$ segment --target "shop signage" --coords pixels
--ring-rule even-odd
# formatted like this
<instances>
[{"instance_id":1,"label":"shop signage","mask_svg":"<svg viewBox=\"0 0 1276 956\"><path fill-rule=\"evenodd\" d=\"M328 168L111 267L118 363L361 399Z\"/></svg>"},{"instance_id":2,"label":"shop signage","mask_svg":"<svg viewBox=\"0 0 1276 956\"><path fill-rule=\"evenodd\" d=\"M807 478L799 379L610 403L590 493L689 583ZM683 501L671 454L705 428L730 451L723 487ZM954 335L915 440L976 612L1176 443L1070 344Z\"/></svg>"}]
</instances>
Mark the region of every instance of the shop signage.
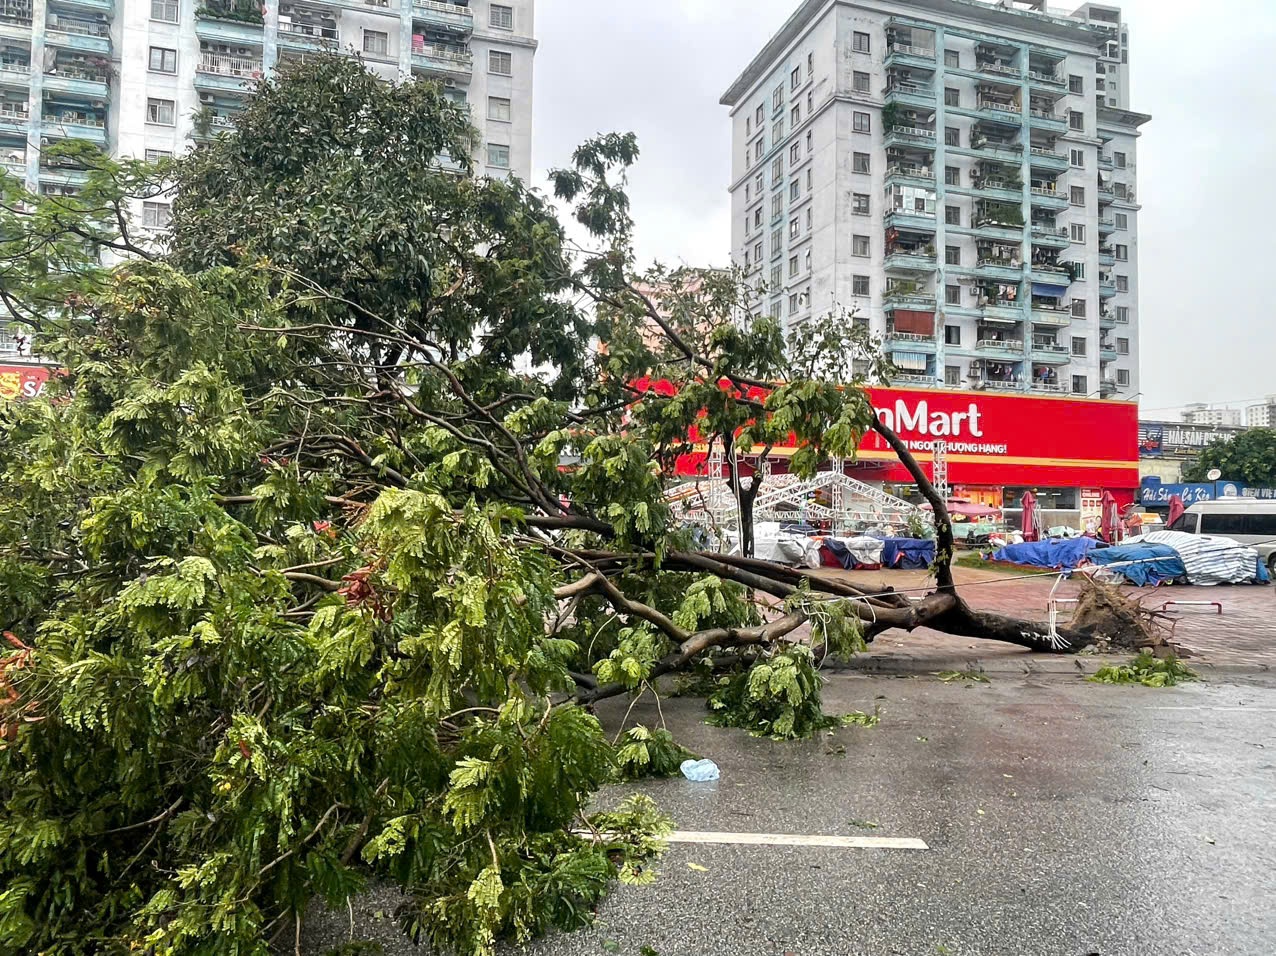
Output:
<instances>
[{"instance_id":1,"label":"shop signage","mask_svg":"<svg viewBox=\"0 0 1276 956\"><path fill-rule=\"evenodd\" d=\"M1143 478L1140 490L1140 500L1145 506L1168 507L1171 498L1177 494L1186 505L1230 497L1243 497L1264 500L1276 500L1276 488L1254 487L1238 482L1224 480L1215 482L1170 484L1161 482L1155 477Z\"/></svg>"},{"instance_id":2,"label":"shop signage","mask_svg":"<svg viewBox=\"0 0 1276 956\"><path fill-rule=\"evenodd\" d=\"M0 365L0 400L29 399L38 397L43 393L50 374L50 368L42 366L28 366Z\"/></svg>"}]
</instances>

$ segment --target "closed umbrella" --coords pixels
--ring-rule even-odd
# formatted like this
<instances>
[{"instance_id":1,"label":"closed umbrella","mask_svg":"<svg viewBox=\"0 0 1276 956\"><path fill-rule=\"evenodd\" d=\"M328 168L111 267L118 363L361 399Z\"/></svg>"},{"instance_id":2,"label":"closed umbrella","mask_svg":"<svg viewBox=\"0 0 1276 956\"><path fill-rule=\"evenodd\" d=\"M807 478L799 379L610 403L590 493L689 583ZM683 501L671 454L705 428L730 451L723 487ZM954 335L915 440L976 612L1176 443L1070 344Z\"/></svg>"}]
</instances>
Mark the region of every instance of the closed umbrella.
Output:
<instances>
[{"instance_id":1,"label":"closed umbrella","mask_svg":"<svg viewBox=\"0 0 1276 956\"><path fill-rule=\"evenodd\" d=\"M1171 527L1179 517L1185 513L1186 507L1182 497L1178 495L1174 495L1170 498L1169 505L1169 512L1167 518L1167 527Z\"/></svg>"},{"instance_id":2,"label":"closed umbrella","mask_svg":"<svg viewBox=\"0 0 1276 956\"><path fill-rule=\"evenodd\" d=\"M1102 495L1101 502L1102 515L1100 535L1103 540L1109 543L1116 543L1119 538L1121 526L1119 512L1116 500L1110 491L1105 490Z\"/></svg>"},{"instance_id":3,"label":"closed umbrella","mask_svg":"<svg viewBox=\"0 0 1276 956\"><path fill-rule=\"evenodd\" d=\"M1040 540L1042 535L1042 525L1036 497L1031 491L1026 491L1021 499L1022 512L1021 529L1025 542L1035 542Z\"/></svg>"}]
</instances>

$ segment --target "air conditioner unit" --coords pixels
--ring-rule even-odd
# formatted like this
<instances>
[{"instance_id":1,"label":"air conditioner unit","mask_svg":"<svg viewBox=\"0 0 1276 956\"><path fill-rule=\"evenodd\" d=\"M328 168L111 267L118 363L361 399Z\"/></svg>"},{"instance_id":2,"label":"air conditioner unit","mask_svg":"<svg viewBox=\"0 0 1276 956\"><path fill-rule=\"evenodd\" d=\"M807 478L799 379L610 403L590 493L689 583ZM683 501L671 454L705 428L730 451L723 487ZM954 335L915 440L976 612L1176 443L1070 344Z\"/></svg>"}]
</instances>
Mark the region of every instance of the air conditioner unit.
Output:
<instances>
[{"instance_id":1,"label":"air conditioner unit","mask_svg":"<svg viewBox=\"0 0 1276 956\"><path fill-rule=\"evenodd\" d=\"M199 102L203 105L211 106L215 104L215 98L212 93L200 91L199 96Z\"/></svg>"},{"instance_id":2,"label":"air conditioner unit","mask_svg":"<svg viewBox=\"0 0 1276 956\"><path fill-rule=\"evenodd\" d=\"M446 79L444 83L446 88L454 88L459 84L453 79Z\"/></svg>"}]
</instances>

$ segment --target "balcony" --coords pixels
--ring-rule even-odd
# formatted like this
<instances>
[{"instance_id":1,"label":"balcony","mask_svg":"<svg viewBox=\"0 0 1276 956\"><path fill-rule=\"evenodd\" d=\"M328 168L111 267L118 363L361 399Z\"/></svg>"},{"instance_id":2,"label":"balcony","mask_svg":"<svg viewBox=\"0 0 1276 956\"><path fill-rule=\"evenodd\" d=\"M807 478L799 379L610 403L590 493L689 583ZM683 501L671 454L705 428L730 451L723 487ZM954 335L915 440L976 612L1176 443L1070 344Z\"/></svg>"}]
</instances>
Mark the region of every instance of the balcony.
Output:
<instances>
[{"instance_id":1,"label":"balcony","mask_svg":"<svg viewBox=\"0 0 1276 956\"><path fill-rule=\"evenodd\" d=\"M1054 172L1066 172L1070 166L1069 156L1044 147L1032 146L1030 154L1030 164L1033 169L1044 170Z\"/></svg>"},{"instance_id":2,"label":"balcony","mask_svg":"<svg viewBox=\"0 0 1276 956\"><path fill-rule=\"evenodd\" d=\"M893 43L887 47L885 59L886 66L898 65L913 65L934 70L936 57L934 49L898 43Z\"/></svg>"},{"instance_id":3,"label":"balcony","mask_svg":"<svg viewBox=\"0 0 1276 956\"><path fill-rule=\"evenodd\" d=\"M941 387L935 375L931 375L919 373L899 373L891 377L891 383L895 385L905 385L915 387Z\"/></svg>"},{"instance_id":4,"label":"balcony","mask_svg":"<svg viewBox=\"0 0 1276 956\"><path fill-rule=\"evenodd\" d=\"M885 260L885 268L889 270L917 272L933 272L937 266L937 261L934 251L927 252L923 250L901 250L888 255Z\"/></svg>"},{"instance_id":5,"label":"balcony","mask_svg":"<svg viewBox=\"0 0 1276 956\"><path fill-rule=\"evenodd\" d=\"M58 0L59 5L74 8L88 12L113 14L115 10L115 0Z\"/></svg>"},{"instance_id":6,"label":"balcony","mask_svg":"<svg viewBox=\"0 0 1276 956\"><path fill-rule=\"evenodd\" d=\"M30 41L32 33L32 10L30 2L18 3L6 8L5 12L0 13L0 37L7 37L21 40Z\"/></svg>"},{"instance_id":7,"label":"balcony","mask_svg":"<svg viewBox=\"0 0 1276 956\"><path fill-rule=\"evenodd\" d=\"M193 139L203 142L207 142L221 133L230 132L235 129L235 113L219 112L210 108L197 114L196 126L191 135Z\"/></svg>"},{"instance_id":8,"label":"balcony","mask_svg":"<svg viewBox=\"0 0 1276 956\"><path fill-rule=\"evenodd\" d=\"M1099 348L1099 353L1100 361L1105 363L1117 361L1119 355L1115 343L1100 341Z\"/></svg>"},{"instance_id":9,"label":"balcony","mask_svg":"<svg viewBox=\"0 0 1276 956\"><path fill-rule=\"evenodd\" d=\"M994 62L977 63L977 71L993 77L1019 80L1024 76L1020 67Z\"/></svg>"},{"instance_id":10,"label":"balcony","mask_svg":"<svg viewBox=\"0 0 1276 956\"><path fill-rule=\"evenodd\" d=\"M0 62L0 85L23 90L29 88L30 76L30 61L5 60Z\"/></svg>"},{"instance_id":11,"label":"balcony","mask_svg":"<svg viewBox=\"0 0 1276 956\"><path fill-rule=\"evenodd\" d=\"M278 26L278 39L281 46L304 50L337 50L338 33L335 25L325 25L287 20L281 17Z\"/></svg>"},{"instance_id":12,"label":"balcony","mask_svg":"<svg viewBox=\"0 0 1276 956\"><path fill-rule=\"evenodd\" d=\"M1109 331L1116 328L1119 324L1115 313L1109 311L1100 313L1099 320L1099 326L1101 330Z\"/></svg>"},{"instance_id":13,"label":"balcony","mask_svg":"<svg viewBox=\"0 0 1276 956\"><path fill-rule=\"evenodd\" d=\"M457 51L441 45L416 43L414 38L412 53L412 68L427 74L456 79L466 82L470 80L473 68L473 57L471 53Z\"/></svg>"},{"instance_id":14,"label":"balcony","mask_svg":"<svg viewBox=\"0 0 1276 956\"><path fill-rule=\"evenodd\" d=\"M1109 170L1115 170L1115 165L1112 156L1102 153L1098 153L1098 164L1099 168Z\"/></svg>"},{"instance_id":15,"label":"balcony","mask_svg":"<svg viewBox=\"0 0 1276 956\"><path fill-rule=\"evenodd\" d=\"M891 311L900 310L934 313L936 307L936 297L932 294L908 292L887 291L884 302L884 309Z\"/></svg>"},{"instance_id":16,"label":"balcony","mask_svg":"<svg viewBox=\"0 0 1276 956\"><path fill-rule=\"evenodd\" d=\"M1036 70L1029 68L1028 75L1030 86L1060 92L1066 91L1068 84L1067 79L1055 73Z\"/></svg>"},{"instance_id":17,"label":"balcony","mask_svg":"<svg viewBox=\"0 0 1276 956\"><path fill-rule=\"evenodd\" d=\"M933 109L936 104L936 95L933 89L916 83L896 82L886 89L885 98L887 103L897 103L903 106L913 106L925 109Z\"/></svg>"},{"instance_id":18,"label":"balcony","mask_svg":"<svg viewBox=\"0 0 1276 956\"><path fill-rule=\"evenodd\" d=\"M1123 386L1112 380L1103 380L1100 385L1100 396L1103 398L1112 398L1128 387Z\"/></svg>"},{"instance_id":19,"label":"balcony","mask_svg":"<svg viewBox=\"0 0 1276 956\"><path fill-rule=\"evenodd\" d=\"M43 86L46 91L71 95L96 100L106 100L109 95L109 77L104 73L95 73L87 70L70 67L61 67L54 73L46 73L43 80Z\"/></svg>"},{"instance_id":20,"label":"balcony","mask_svg":"<svg viewBox=\"0 0 1276 956\"><path fill-rule=\"evenodd\" d=\"M976 178L972 188L977 192L1011 202L1021 201L1023 185L1022 181L992 178Z\"/></svg>"},{"instance_id":21,"label":"balcony","mask_svg":"<svg viewBox=\"0 0 1276 956\"><path fill-rule=\"evenodd\" d=\"M884 144L887 149L894 147L906 147L934 149L936 144L936 134L934 130L915 127L895 126L886 132Z\"/></svg>"},{"instance_id":22,"label":"balcony","mask_svg":"<svg viewBox=\"0 0 1276 956\"><path fill-rule=\"evenodd\" d=\"M108 25L104 23L50 15L45 38L50 45L64 49L103 54L110 54L111 45Z\"/></svg>"},{"instance_id":23,"label":"balcony","mask_svg":"<svg viewBox=\"0 0 1276 956\"><path fill-rule=\"evenodd\" d=\"M1017 206L1010 206L1003 209L993 208L976 208L973 221L973 230L977 235L988 238L1022 242L1023 231L1022 216Z\"/></svg>"},{"instance_id":24,"label":"balcony","mask_svg":"<svg viewBox=\"0 0 1276 956\"><path fill-rule=\"evenodd\" d=\"M1045 365L1065 365L1070 364L1071 358L1068 346L1051 337L1034 335L1032 343L1032 355L1033 361Z\"/></svg>"},{"instance_id":25,"label":"balcony","mask_svg":"<svg viewBox=\"0 0 1276 956\"><path fill-rule=\"evenodd\" d=\"M1021 358L1024 348L1023 340L1007 339L990 339L980 339L975 345L978 352L1013 358Z\"/></svg>"},{"instance_id":26,"label":"balcony","mask_svg":"<svg viewBox=\"0 0 1276 956\"><path fill-rule=\"evenodd\" d=\"M1106 219L1100 218L1098 222L1098 229L1100 236L1108 236L1113 234L1116 230L1116 225L1114 219Z\"/></svg>"},{"instance_id":27,"label":"balcony","mask_svg":"<svg viewBox=\"0 0 1276 956\"><path fill-rule=\"evenodd\" d=\"M1054 328L1071 327L1074 317L1070 309L1064 308L1052 308L1033 304L1031 312L1031 320L1034 325Z\"/></svg>"},{"instance_id":28,"label":"balcony","mask_svg":"<svg viewBox=\"0 0 1276 956\"><path fill-rule=\"evenodd\" d=\"M1068 229L1034 224L1031 228L1032 242L1034 246L1060 249L1067 248L1070 244Z\"/></svg>"},{"instance_id":29,"label":"balcony","mask_svg":"<svg viewBox=\"0 0 1276 956\"><path fill-rule=\"evenodd\" d=\"M1031 267L1031 273L1033 281L1055 285L1069 285L1072 281L1071 274L1068 269L1058 263L1034 263Z\"/></svg>"},{"instance_id":30,"label":"balcony","mask_svg":"<svg viewBox=\"0 0 1276 956\"><path fill-rule=\"evenodd\" d=\"M976 272L982 278L1014 282L1022 280L1022 267L1020 263L1014 260L995 257L986 257L978 260L976 264Z\"/></svg>"},{"instance_id":31,"label":"balcony","mask_svg":"<svg viewBox=\"0 0 1276 956\"><path fill-rule=\"evenodd\" d=\"M263 43L263 24L258 21L242 20L218 17L213 13L203 9L196 12L195 31L199 39L240 45L245 44L259 46Z\"/></svg>"},{"instance_id":32,"label":"balcony","mask_svg":"<svg viewBox=\"0 0 1276 956\"><path fill-rule=\"evenodd\" d=\"M1097 187L1097 192L1099 199L1100 206L1110 204L1115 201L1115 195L1114 190L1110 187L1105 187L1101 185Z\"/></svg>"},{"instance_id":33,"label":"balcony","mask_svg":"<svg viewBox=\"0 0 1276 956\"><path fill-rule=\"evenodd\" d=\"M985 97L979 97L977 104L977 111L982 119L994 122L1005 126L1018 127L1022 125L1022 113L1020 107L1012 103L1005 103Z\"/></svg>"},{"instance_id":34,"label":"balcony","mask_svg":"<svg viewBox=\"0 0 1276 956\"><path fill-rule=\"evenodd\" d=\"M978 135L972 132L971 149L979 154L980 158L987 157L998 159L1017 164L1021 163L1023 148L1022 144L988 138L982 134Z\"/></svg>"},{"instance_id":35,"label":"balcony","mask_svg":"<svg viewBox=\"0 0 1276 956\"><path fill-rule=\"evenodd\" d=\"M1119 293L1113 281L1109 280L1105 280L1101 278L1099 284L1100 298L1110 298L1114 297Z\"/></svg>"},{"instance_id":36,"label":"balcony","mask_svg":"<svg viewBox=\"0 0 1276 956\"><path fill-rule=\"evenodd\" d=\"M473 31L474 23L473 14L468 6L439 2L435 0L414 0L412 14L414 22L423 23L429 27L468 37Z\"/></svg>"},{"instance_id":37,"label":"balcony","mask_svg":"<svg viewBox=\"0 0 1276 956\"><path fill-rule=\"evenodd\" d=\"M1022 307L1016 303L1004 303L986 304L982 307L982 317L985 322L1000 323L1011 323L1016 324L1022 322L1024 318Z\"/></svg>"},{"instance_id":38,"label":"balcony","mask_svg":"<svg viewBox=\"0 0 1276 956\"><path fill-rule=\"evenodd\" d=\"M899 181L906 182L910 181L927 186L933 185L936 181L935 171L931 167L897 163L889 165L886 172L887 181Z\"/></svg>"},{"instance_id":39,"label":"balcony","mask_svg":"<svg viewBox=\"0 0 1276 956\"><path fill-rule=\"evenodd\" d=\"M52 183L78 185L85 183L89 174L87 170L68 167L46 166L42 165L39 170L39 183Z\"/></svg>"},{"instance_id":40,"label":"balcony","mask_svg":"<svg viewBox=\"0 0 1276 956\"><path fill-rule=\"evenodd\" d=\"M900 346L902 350L914 351L934 352L936 347L935 337L916 333L900 332L888 329L885 336L887 343Z\"/></svg>"},{"instance_id":41,"label":"balcony","mask_svg":"<svg viewBox=\"0 0 1276 956\"><path fill-rule=\"evenodd\" d=\"M888 210L885 220L887 224L893 228L928 234L936 233L936 216L934 211L902 209Z\"/></svg>"},{"instance_id":42,"label":"balcony","mask_svg":"<svg viewBox=\"0 0 1276 956\"><path fill-rule=\"evenodd\" d=\"M1068 127L1066 118L1048 110L1033 108L1029 112L1029 122L1033 128L1049 130L1059 132L1066 132Z\"/></svg>"},{"instance_id":43,"label":"balcony","mask_svg":"<svg viewBox=\"0 0 1276 956\"><path fill-rule=\"evenodd\" d=\"M1110 267L1114 266L1116 262L1115 251L1113 247L1107 247L1100 245L1099 250L1098 257L1100 265Z\"/></svg>"},{"instance_id":44,"label":"balcony","mask_svg":"<svg viewBox=\"0 0 1276 956\"><path fill-rule=\"evenodd\" d=\"M105 145L106 141L105 120L83 114L53 114L45 113L42 118L44 135L57 138L68 138L81 139Z\"/></svg>"},{"instance_id":45,"label":"balcony","mask_svg":"<svg viewBox=\"0 0 1276 956\"><path fill-rule=\"evenodd\" d=\"M1034 379L1029 386L1030 390L1035 393L1050 394L1067 394L1067 388L1063 385L1056 382L1047 382Z\"/></svg>"},{"instance_id":46,"label":"balcony","mask_svg":"<svg viewBox=\"0 0 1276 956\"><path fill-rule=\"evenodd\" d=\"M1024 383L1013 378L993 378L972 373L969 377L970 387L977 390L1009 392L1022 392L1025 387Z\"/></svg>"},{"instance_id":47,"label":"balcony","mask_svg":"<svg viewBox=\"0 0 1276 956\"><path fill-rule=\"evenodd\" d=\"M196 88L235 93L247 93L251 85L261 77L263 68L262 60L207 52L201 52L196 68L195 84Z\"/></svg>"},{"instance_id":48,"label":"balcony","mask_svg":"<svg viewBox=\"0 0 1276 956\"><path fill-rule=\"evenodd\" d=\"M0 132L16 133L25 136L27 131L29 119L29 111L15 106L6 106L0 109Z\"/></svg>"},{"instance_id":49,"label":"balcony","mask_svg":"<svg viewBox=\"0 0 1276 956\"><path fill-rule=\"evenodd\" d=\"M1069 197L1054 187L1040 186L1033 186L1030 190L1032 207L1061 210L1069 206Z\"/></svg>"}]
</instances>

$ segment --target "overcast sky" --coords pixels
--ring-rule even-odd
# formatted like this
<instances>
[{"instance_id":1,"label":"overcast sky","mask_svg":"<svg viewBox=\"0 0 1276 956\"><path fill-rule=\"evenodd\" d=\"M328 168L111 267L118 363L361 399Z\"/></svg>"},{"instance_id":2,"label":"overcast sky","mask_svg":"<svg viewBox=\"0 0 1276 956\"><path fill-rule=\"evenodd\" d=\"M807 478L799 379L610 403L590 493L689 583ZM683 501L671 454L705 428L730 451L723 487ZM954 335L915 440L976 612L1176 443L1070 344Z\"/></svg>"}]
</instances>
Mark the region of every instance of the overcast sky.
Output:
<instances>
[{"instance_id":1,"label":"overcast sky","mask_svg":"<svg viewBox=\"0 0 1276 956\"><path fill-rule=\"evenodd\" d=\"M1131 108L1155 116L1143 130L1139 159L1142 380L1144 413L1193 401L1242 402L1276 390L1276 141L1276 2L1269 0L1118 0L1131 30ZM693 265L720 265L729 262L729 122L718 98L797 6L800 0L538 0L533 161L537 173L567 162L575 145L601 131L637 132L642 153L630 189L641 259Z\"/></svg>"}]
</instances>

